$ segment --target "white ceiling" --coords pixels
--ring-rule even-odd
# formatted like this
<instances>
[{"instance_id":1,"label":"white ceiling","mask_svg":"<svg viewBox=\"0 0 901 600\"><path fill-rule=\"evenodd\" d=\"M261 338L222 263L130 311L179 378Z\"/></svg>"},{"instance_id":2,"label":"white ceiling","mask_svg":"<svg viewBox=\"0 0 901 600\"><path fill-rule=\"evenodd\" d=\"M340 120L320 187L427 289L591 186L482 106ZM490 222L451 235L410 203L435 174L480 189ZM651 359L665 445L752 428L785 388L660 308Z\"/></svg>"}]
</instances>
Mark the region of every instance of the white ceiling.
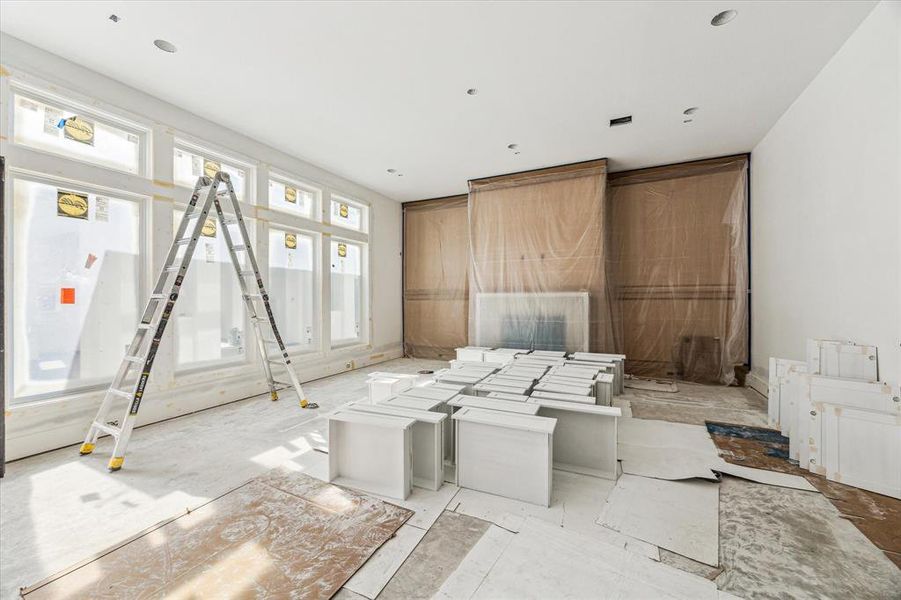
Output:
<instances>
[{"instance_id":1,"label":"white ceiling","mask_svg":"<svg viewBox=\"0 0 901 600\"><path fill-rule=\"evenodd\" d=\"M58 2L2 2L1 30L402 201L464 193L467 179L607 156L615 171L751 150L874 6L875 1L724 2L311 2ZM729 7L740 12L734 21L720 28L709 25L712 15ZM158 37L176 44L177 54L165 54L151 44ZM609 118L632 114L633 124L610 129ZM682 125L684 107L700 106L692 124ZM218 73L227 85L214 85L202 75ZM520 144L519 156L506 149L511 142ZM107 19L113 11L123 19L116 25ZM397 169L404 177L386 174L388 167ZM480 91L473 97L464 92L472 86Z\"/></svg>"}]
</instances>

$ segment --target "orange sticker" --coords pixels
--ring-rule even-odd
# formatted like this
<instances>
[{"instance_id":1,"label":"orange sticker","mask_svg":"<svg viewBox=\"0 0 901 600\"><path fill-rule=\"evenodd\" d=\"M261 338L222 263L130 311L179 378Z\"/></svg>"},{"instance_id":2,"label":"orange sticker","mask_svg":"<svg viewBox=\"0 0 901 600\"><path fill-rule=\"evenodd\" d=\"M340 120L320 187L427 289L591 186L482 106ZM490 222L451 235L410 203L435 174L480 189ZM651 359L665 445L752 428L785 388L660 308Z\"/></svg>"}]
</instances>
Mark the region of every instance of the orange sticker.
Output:
<instances>
[{"instance_id":1,"label":"orange sticker","mask_svg":"<svg viewBox=\"0 0 901 600\"><path fill-rule=\"evenodd\" d=\"M61 288L60 293L60 304L75 304L75 288Z\"/></svg>"}]
</instances>

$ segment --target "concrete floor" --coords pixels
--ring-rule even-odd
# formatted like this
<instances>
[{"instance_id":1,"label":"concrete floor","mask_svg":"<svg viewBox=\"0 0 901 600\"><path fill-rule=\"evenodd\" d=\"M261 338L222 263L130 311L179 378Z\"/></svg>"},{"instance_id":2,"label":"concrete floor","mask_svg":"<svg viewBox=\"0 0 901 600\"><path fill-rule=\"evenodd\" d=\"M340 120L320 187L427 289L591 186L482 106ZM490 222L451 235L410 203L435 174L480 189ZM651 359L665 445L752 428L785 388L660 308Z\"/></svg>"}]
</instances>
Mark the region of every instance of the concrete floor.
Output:
<instances>
[{"instance_id":1,"label":"concrete floor","mask_svg":"<svg viewBox=\"0 0 901 600\"><path fill-rule=\"evenodd\" d=\"M93 457L80 458L75 446L8 464L7 476L0 481L0 598L15 598L19 587L32 584L157 522L220 495L265 470L283 463L301 464L307 459L324 457L311 448L324 446L323 420L316 415L365 396L366 373L377 370L408 372L447 366L441 362L403 359L307 384L308 395L323 407L319 412L302 411L293 403L254 398L140 429L134 434L125 470L111 476L105 470L109 442L102 443ZM901 572L820 494L763 485L726 477L720 485L720 571L661 550L661 561L715 580L719 588L745 598L900 598ZM457 504L446 495L440 501L448 510L413 523L429 530L380 593L379 598L427 597L437 590L489 527L489 522L453 510ZM677 394L628 391L626 396L635 416L696 423L704 418L757 425L765 422L765 401L750 390L681 384ZM365 598L343 589L338 597L347 600Z\"/></svg>"}]
</instances>

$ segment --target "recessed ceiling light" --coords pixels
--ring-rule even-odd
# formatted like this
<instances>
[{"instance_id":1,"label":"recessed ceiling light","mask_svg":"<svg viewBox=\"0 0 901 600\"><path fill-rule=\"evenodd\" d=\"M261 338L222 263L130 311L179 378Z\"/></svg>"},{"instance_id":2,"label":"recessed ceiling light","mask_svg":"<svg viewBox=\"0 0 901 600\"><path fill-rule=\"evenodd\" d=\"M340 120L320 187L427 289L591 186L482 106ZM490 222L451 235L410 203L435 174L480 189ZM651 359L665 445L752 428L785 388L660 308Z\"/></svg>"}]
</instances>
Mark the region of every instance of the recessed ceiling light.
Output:
<instances>
[{"instance_id":1,"label":"recessed ceiling light","mask_svg":"<svg viewBox=\"0 0 901 600\"><path fill-rule=\"evenodd\" d=\"M114 14L112 14L107 18L111 21L115 23L118 23L121 19L120 17Z\"/></svg>"},{"instance_id":2,"label":"recessed ceiling light","mask_svg":"<svg viewBox=\"0 0 901 600\"><path fill-rule=\"evenodd\" d=\"M386 170L387 173L392 174L396 173L396 169L392 168L390 168Z\"/></svg>"},{"instance_id":3,"label":"recessed ceiling light","mask_svg":"<svg viewBox=\"0 0 901 600\"><path fill-rule=\"evenodd\" d=\"M520 151L515 151L514 153L515 155L519 155L520 153Z\"/></svg>"},{"instance_id":4,"label":"recessed ceiling light","mask_svg":"<svg viewBox=\"0 0 901 600\"><path fill-rule=\"evenodd\" d=\"M609 124L610 127L620 126L624 125L631 124L632 120L632 115L610 119Z\"/></svg>"},{"instance_id":5,"label":"recessed ceiling light","mask_svg":"<svg viewBox=\"0 0 901 600\"><path fill-rule=\"evenodd\" d=\"M170 42L160 39L154 40L154 45L161 50L170 53L175 53L177 50L176 46Z\"/></svg>"},{"instance_id":6,"label":"recessed ceiling light","mask_svg":"<svg viewBox=\"0 0 901 600\"><path fill-rule=\"evenodd\" d=\"M693 119L687 119L683 120L684 125L685 124L693 122Z\"/></svg>"},{"instance_id":7,"label":"recessed ceiling light","mask_svg":"<svg viewBox=\"0 0 901 600\"><path fill-rule=\"evenodd\" d=\"M698 110L698 107L689 107L691 108L686 108L683 112L684 115L691 115L695 114Z\"/></svg>"},{"instance_id":8,"label":"recessed ceiling light","mask_svg":"<svg viewBox=\"0 0 901 600\"><path fill-rule=\"evenodd\" d=\"M473 96L478 94L478 90L475 88L470 88L465 92L469 95Z\"/></svg>"},{"instance_id":9,"label":"recessed ceiling light","mask_svg":"<svg viewBox=\"0 0 901 600\"><path fill-rule=\"evenodd\" d=\"M510 143L512 144L508 144L507 148L513 150L514 150L518 149L518 144L514 143Z\"/></svg>"},{"instance_id":10,"label":"recessed ceiling light","mask_svg":"<svg viewBox=\"0 0 901 600\"><path fill-rule=\"evenodd\" d=\"M711 25L716 26L721 26L726 24L733 20L737 15L737 11L730 9L719 13L714 16L711 21Z\"/></svg>"},{"instance_id":11,"label":"recessed ceiling light","mask_svg":"<svg viewBox=\"0 0 901 600\"><path fill-rule=\"evenodd\" d=\"M397 175L398 177L402 177L405 176L401 173L398 173Z\"/></svg>"}]
</instances>

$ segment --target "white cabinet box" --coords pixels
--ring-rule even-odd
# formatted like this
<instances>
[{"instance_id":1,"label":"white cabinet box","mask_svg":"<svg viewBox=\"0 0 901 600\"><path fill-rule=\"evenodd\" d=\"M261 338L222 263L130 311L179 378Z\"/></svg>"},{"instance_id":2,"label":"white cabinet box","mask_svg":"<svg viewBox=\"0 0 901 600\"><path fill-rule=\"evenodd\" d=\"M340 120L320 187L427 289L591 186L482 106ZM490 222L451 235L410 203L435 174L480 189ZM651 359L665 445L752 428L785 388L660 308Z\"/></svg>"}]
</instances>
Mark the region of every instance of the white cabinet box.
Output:
<instances>
[{"instance_id":1,"label":"white cabinet box","mask_svg":"<svg viewBox=\"0 0 901 600\"><path fill-rule=\"evenodd\" d=\"M456 348L456 359L459 361L483 362L484 358L483 357L485 351L491 350L491 348L485 347L468 346L463 348Z\"/></svg>"},{"instance_id":2,"label":"white cabinet box","mask_svg":"<svg viewBox=\"0 0 901 600\"><path fill-rule=\"evenodd\" d=\"M415 420L349 411L340 411L329 416L329 481L334 483L401 500L406 499L411 492L412 478L412 430Z\"/></svg>"},{"instance_id":3,"label":"white cabinet box","mask_svg":"<svg viewBox=\"0 0 901 600\"><path fill-rule=\"evenodd\" d=\"M593 400L593 386L591 385L549 383L542 381L535 385L533 389L539 391L562 393L575 395L592 396Z\"/></svg>"},{"instance_id":4,"label":"white cabinet box","mask_svg":"<svg viewBox=\"0 0 901 600\"><path fill-rule=\"evenodd\" d=\"M551 418L472 408L461 408L454 415L457 443L456 448L457 482L459 486L550 507L552 487L553 437L556 420Z\"/></svg>"},{"instance_id":5,"label":"white cabinet box","mask_svg":"<svg viewBox=\"0 0 901 600\"><path fill-rule=\"evenodd\" d=\"M874 382L879 381L877 348L875 346L861 345L845 341L807 339L807 372L814 375L852 379Z\"/></svg>"},{"instance_id":6,"label":"white cabinet box","mask_svg":"<svg viewBox=\"0 0 901 600\"><path fill-rule=\"evenodd\" d=\"M591 396L543 391L537 390L532 392L531 397L571 402L589 405L595 405L596 399Z\"/></svg>"},{"instance_id":7,"label":"white cabinet box","mask_svg":"<svg viewBox=\"0 0 901 600\"><path fill-rule=\"evenodd\" d=\"M490 392L486 397L490 399L497 399L524 402L528 400L529 396L523 395L511 394L499 392Z\"/></svg>"},{"instance_id":8,"label":"white cabinet box","mask_svg":"<svg viewBox=\"0 0 901 600\"><path fill-rule=\"evenodd\" d=\"M443 483L444 477L443 459L444 455L444 437L445 421L449 420L447 415L442 413L387 405L350 404L348 410L411 419L415 421L412 432L412 482L414 486L432 490L438 490Z\"/></svg>"},{"instance_id":9,"label":"white cabinet box","mask_svg":"<svg viewBox=\"0 0 901 600\"><path fill-rule=\"evenodd\" d=\"M370 378L368 381L368 392L369 402L373 404L394 396L408 389L412 386L412 381L408 378L391 378L386 377L382 378Z\"/></svg>"},{"instance_id":10,"label":"white cabinet box","mask_svg":"<svg viewBox=\"0 0 901 600\"><path fill-rule=\"evenodd\" d=\"M467 407L531 415L535 415L538 411L538 407L530 403L484 397L470 396L459 395L447 403L447 405L456 409Z\"/></svg>"},{"instance_id":11,"label":"white cabinet box","mask_svg":"<svg viewBox=\"0 0 901 600\"><path fill-rule=\"evenodd\" d=\"M617 420L621 415L620 408L581 404L542 398L533 398L529 401L539 406L538 415L557 419L557 424L554 433L554 467L561 470L615 480L617 476Z\"/></svg>"},{"instance_id":12,"label":"white cabinet box","mask_svg":"<svg viewBox=\"0 0 901 600\"><path fill-rule=\"evenodd\" d=\"M511 384L499 384L482 382L473 385L473 391L479 395L486 395L492 392L496 392L523 395L527 394L531 386Z\"/></svg>"},{"instance_id":13,"label":"white cabinet box","mask_svg":"<svg viewBox=\"0 0 901 600\"><path fill-rule=\"evenodd\" d=\"M620 354L609 354L597 353L577 352L572 355L575 360L600 362L603 363L613 363L615 370L614 394L617 395L624 393L624 380L625 376L624 369L624 363L627 356Z\"/></svg>"}]
</instances>

